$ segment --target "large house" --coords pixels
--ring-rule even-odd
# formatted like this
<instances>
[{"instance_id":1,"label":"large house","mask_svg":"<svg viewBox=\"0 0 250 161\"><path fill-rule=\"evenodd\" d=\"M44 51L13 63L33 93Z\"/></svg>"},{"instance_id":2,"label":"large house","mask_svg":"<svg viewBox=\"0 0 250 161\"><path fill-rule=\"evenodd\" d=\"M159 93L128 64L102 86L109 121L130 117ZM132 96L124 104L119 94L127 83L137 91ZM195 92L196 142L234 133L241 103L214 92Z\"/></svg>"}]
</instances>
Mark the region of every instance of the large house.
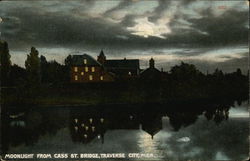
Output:
<instances>
[{"instance_id":1,"label":"large house","mask_svg":"<svg viewBox=\"0 0 250 161\"><path fill-rule=\"evenodd\" d=\"M82 54L84 55L73 55L71 65L71 82L79 83L84 82L107 82L114 81L114 79L112 75L106 71L104 69L102 65L92 57L86 54Z\"/></svg>"},{"instance_id":2,"label":"large house","mask_svg":"<svg viewBox=\"0 0 250 161\"><path fill-rule=\"evenodd\" d=\"M77 83L92 82L110 82L115 80L116 79L128 79L138 77L140 73L139 60L137 59L128 59L116 60L118 59L107 60L105 55L104 54L102 50L96 60L92 57L91 56L86 54L80 55L74 55L72 56L71 69L71 82Z\"/></svg>"}]
</instances>

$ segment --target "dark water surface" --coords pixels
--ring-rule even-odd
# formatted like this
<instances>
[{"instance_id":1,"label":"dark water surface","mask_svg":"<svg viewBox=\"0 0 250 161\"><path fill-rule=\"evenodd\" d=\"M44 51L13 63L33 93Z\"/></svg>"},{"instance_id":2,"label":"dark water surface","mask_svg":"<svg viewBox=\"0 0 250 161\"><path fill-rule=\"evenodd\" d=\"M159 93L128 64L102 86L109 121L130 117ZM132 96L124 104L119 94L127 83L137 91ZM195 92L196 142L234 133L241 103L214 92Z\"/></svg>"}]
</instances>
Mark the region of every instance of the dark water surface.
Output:
<instances>
[{"instance_id":1,"label":"dark water surface","mask_svg":"<svg viewBox=\"0 0 250 161\"><path fill-rule=\"evenodd\" d=\"M150 155L139 159L158 160L168 159L171 160L185 160L189 159L200 160L243 160L248 158L249 148L249 120L248 104L244 103L240 105L235 104L233 108L223 105L219 106L218 104L204 108L197 104L193 111L188 110L182 105L171 108L161 105L150 105L151 108L129 106L125 107L118 105L110 107L65 107L61 108L57 107L33 107L26 110L11 110L6 112L2 120L2 138L3 140L2 149L4 153L12 154L21 153L90 153L124 153L127 155L130 153L137 153ZM127 159L137 159L127 157Z\"/></svg>"}]
</instances>

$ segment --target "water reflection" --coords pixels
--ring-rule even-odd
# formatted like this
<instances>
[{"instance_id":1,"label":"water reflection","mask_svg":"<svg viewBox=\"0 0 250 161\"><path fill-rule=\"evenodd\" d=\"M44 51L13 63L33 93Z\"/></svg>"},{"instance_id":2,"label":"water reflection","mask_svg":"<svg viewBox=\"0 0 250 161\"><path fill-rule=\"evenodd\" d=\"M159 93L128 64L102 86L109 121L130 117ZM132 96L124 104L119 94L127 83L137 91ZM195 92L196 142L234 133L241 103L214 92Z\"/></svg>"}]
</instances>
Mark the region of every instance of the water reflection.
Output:
<instances>
[{"instance_id":1,"label":"water reflection","mask_svg":"<svg viewBox=\"0 0 250 161\"><path fill-rule=\"evenodd\" d=\"M91 141L98 136L98 139L101 139L103 144L104 142L104 134L106 131L106 122L104 118L102 117L93 115L89 113L79 113L74 111L73 113L71 110L70 117L70 126L69 126L72 139L74 142L78 142L87 143Z\"/></svg>"},{"instance_id":2,"label":"water reflection","mask_svg":"<svg viewBox=\"0 0 250 161\"><path fill-rule=\"evenodd\" d=\"M34 107L24 111L11 110L6 111L2 118L3 123L2 138L2 149L4 153L25 152L34 150L34 153L39 153L44 146L52 148L47 152L54 151L56 147L64 151L68 151L70 149L81 152L81 150L92 152L128 152L151 153L155 155L157 159L206 159L230 158L237 159L246 157L248 152L248 125L246 120L238 119L237 113L248 113L247 109L244 105L238 106L233 103L215 103L211 104L197 103L195 104L183 104L167 105L163 104L153 105L123 105L90 107L48 108L44 108ZM235 117L229 118L231 111L233 112ZM234 146L234 150L227 147ZM56 145L53 149L52 143ZM232 105L238 108L232 108Z\"/></svg>"},{"instance_id":3,"label":"water reflection","mask_svg":"<svg viewBox=\"0 0 250 161\"><path fill-rule=\"evenodd\" d=\"M147 153L157 154L160 152L157 149L158 144L154 141L156 140L152 140L152 137L146 133L145 132L141 132L143 133L140 133L138 141L138 146L139 146L141 151L139 152L143 153Z\"/></svg>"}]
</instances>

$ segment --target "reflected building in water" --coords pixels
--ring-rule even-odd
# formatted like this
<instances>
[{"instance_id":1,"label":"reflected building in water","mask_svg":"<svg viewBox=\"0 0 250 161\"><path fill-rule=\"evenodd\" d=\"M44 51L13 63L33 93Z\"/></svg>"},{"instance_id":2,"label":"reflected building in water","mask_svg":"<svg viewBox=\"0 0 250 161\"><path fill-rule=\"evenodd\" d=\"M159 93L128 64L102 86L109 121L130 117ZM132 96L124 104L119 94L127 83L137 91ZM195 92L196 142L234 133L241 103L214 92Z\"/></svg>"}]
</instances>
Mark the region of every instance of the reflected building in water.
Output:
<instances>
[{"instance_id":1,"label":"reflected building in water","mask_svg":"<svg viewBox=\"0 0 250 161\"><path fill-rule=\"evenodd\" d=\"M158 133L162 128L162 119L163 115L159 115L159 113L151 111L150 113L138 113L124 112L116 113L114 110L114 113L104 113L96 115L93 115L87 112L80 113L78 112L71 112L70 127L71 136L73 141L78 142L87 143L97 138L103 140L100 142L104 143L104 136L106 131L111 130L116 130L120 129L129 130L139 130L140 128L144 131L148 133L153 140L154 135Z\"/></svg>"},{"instance_id":2,"label":"reflected building in water","mask_svg":"<svg viewBox=\"0 0 250 161\"><path fill-rule=\"evenodd\" d=\"M75 111L71 111L70 116L70 124L69 128L71 133L72 139L74 142L78 142L87 143L91 141L95 138L97 137L102 140L102 143L104 143L104 134L106 130L106 122L103 116L97 115L94 113L90 111L90 112L85 111L80 113Z\"/></svg>"},{"instance_id":3,"label":"reflected building in water","mask_svg":"<svg viewBox=\"0 0 250 161\"><path fill-rule=\"evenodd\" d=\"M154 136L155 135L160 131L162 130L162 118L163 116L155 114L155 113L147 115L146 116L142 118L142 123L141 121L142 129L143 130L148 133L148 134L151 135L152 140Z\"/></svg>"}]
</instances>

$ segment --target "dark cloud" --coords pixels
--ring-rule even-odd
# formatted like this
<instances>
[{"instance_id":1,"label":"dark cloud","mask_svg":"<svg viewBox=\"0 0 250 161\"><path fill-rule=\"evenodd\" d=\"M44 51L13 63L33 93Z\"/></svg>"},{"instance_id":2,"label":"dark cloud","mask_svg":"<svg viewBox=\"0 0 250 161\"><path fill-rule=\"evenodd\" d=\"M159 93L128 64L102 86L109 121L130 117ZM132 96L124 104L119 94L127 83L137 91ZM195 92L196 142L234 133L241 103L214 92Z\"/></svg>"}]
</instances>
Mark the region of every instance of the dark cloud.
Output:
<instances>
[{"instance_id":1,"label":"dark cloud","mask_svg":"<svg viewBox=\"0 0 250 161\"><path fill-rule=\"evenodd\" d=\"M164 48L173 46L188 45L195 47L240 44L246 44L248 41L248 29L246 24L248 21L248 11L229 10L218 16L214 15L210 9L205 9L199 13L201 17L199 18L191 18L187 15L183 14L176 14L169 24L171 31L171 33L165 35L166 39L150 36L150 35L146 38L134 35L129 32L126 28L136 25L135 19L140 16L132 13L126 15L120 23L114 23L106 20L102 17L96 18L92 18L86 15L80 17L74 16L66 12L45 12L37 6L35 7L17 8L7 11L2 17L5 22L0 24L0 28L2 32L1 38L5 39L17 47L26 44L30 46L32 44L42 46L47 46L60 45L65 47L72 46L95 46L99 48L104 46L125 48L130 47L132 51L135 48ZM156 15L161 15L171 3L163 0L159 1L159 5L155 10ZM119 10L133 3L132 1L121 1L117 6L107 11L107 13ZM184 27L179 23L178 18L186 21L191 25ZM194 1L188 1L182 2L185 5L189 4ZM62 10L67 6L62 5ZM72 2L74 6L78 4Z\"/></svg>"},{"instance_id":2,"label":"dark cloud","mask_svg":"<svg viewBox=\"0 0 250 161\"><path fill-rule=\"evenodd\" d=\"M158 2L158 6L155 8L153 12L151 12L152 15L148 17L148 20L152 22L156 22L158 19L162 18L163 14L171 7L172 3L172 1L170 0L159 0ZM177 10L173 12L177 13L181 13L181 12L182 9L187 7L191 4L199 0L180 0L178 5L177 6ZM178 11L179 9L180 11Z\"/></svg>"},{"instance_id":3,"label":"dark cloud","mask_svg":"<svg viewBox=\"0 0 250 161\"><path fill-rule=\"evenodd\" d=\"M190 4L195 2L200 0L182 0L180 1L181 5L185 6L190 5Z\"/></svg>"},{"instance_id":4,"label":"dark cloud","mask_svg":"<svg viewBox=\"0 0 250 161\"><path fill-rule=\"evenodd\" d=\"M242 44L247 44L248 40L248 29L246 25L248 21L248 11L229 10L219 16L214 15L210 8L203 10L200 14L201 18L190 18L187 16L182 16L184 20L191 24L188 28L182 28L181 24L175 19L174 19L170 22L170 26L172 30L172 34L166 35L170 42L177 43L181 43L199 45L219 45ZM176 15L176 18L181 15Z\"/></svg>"},{"instance_id":5,"label":"dark cloud","mask_svg":"<svg viewBox=\"0 0 250 161\"><path fill-rule=\"evenodd\" d=\"M121 24L122 25L126 27L133 27L135 24L136 26L136 24L135 20L137 16L133 14L129 14L125 16L122 21Z\"/></svg>"},{"instance_id":6,"label":"dark cloud","mask_svg":"<svg viewBox=\"0 0 250 161\"><path fill-rule=\"evenodd\" d=\"M117 11L124 9L129 6L133 4L135 2L132 0L122 0L118 5L108 10L103 14L106 16L111 16L109 15Z\"/></svg>"},{"instance_id":7,"label":"dark cloud","mask_svg":"<svg viewBox=\"0 0 250 161\"><path fill-rule=\"evenodd\" d=\"M152 22L156 22L159 18L161 18L163 14L170 6L171 5L171 1L167 0L159 0L158 2L158 6L156 7L152 13L152 16L148 17L148 20Z\"/></svg>"},{"instance_id":8,"label":"dark cloud","mask_svg":"<svg viewBox=\"0 0 250 161\"><path fill-rule=\"evenodd\" d=\"M9 20L4 22L1 26L2 36L12 43L16 44L17 38L27 44L33 44L47 46L60 45L69 46L79 44L85 45L88 44L106 44L110 42L117 42L116 35L128 35L129 33L121 28L120 26L108 23L102 19L96 18L97 19L87 17L83 19L77 19L72 16L63 14L56 14L52 15L48 13L42 13L42 14L31 9L26 9L25 11L20 9L21 10L10 11L7 17L3 17L4 20L9 18Z\"/></svg>"},{"instance_id":9,"label":"dark cloud","mask_svg":"<svg viewBox=\"0 0 250 161\"><path fill-rule=\"evenodd\" d=\"M144 37L132 34L133 31L127 29L127 27L133 27L138 24L137 19L147 17L153 21L159 19L168 8L171 4L167 1L159 1L159 4L152 13L146 12L140 15L133 12L129 12L118 22L110 21L109 16L117 11L122 10L135 3L125 0L98 17L93 17L87 12L96 4L90 0L89 3L72 1L68 4L56 3L44 3L41 7L35 3L26 6L23 2L21 8L13 4L14 8L9 6L4 8L0 6L0 15L4 21L0 24L1 38L8 42L11 50L20 50L29 48L32 46L47 48L52 48L59 47L81 51L82 48L93 52L102 49L107 49L111 55L116 56L127 54L127 56L137 50L143 54L153 50L157 50L162 52L162 54L166 54L165 49L174 48L184 49L172 53L172 54L185 57L190 56L201 55L209 51L217 48L233 46L239 47L239 45L248 44L248 11L244 10L240 11L233 8L226 10L220 15L215 15L210 8L204 5L200 10L193 10L195 17L182 12L181 8L190 5L195 2L188 0L179 2L180 8L171 15L173 17L168 25L171 31L170 33L163 35L166 39L152 36ZM211 62L205 62L194 60L189 62L196 64L201 70L206 71L206 70L213 71L216 66L227 71L232 71L239 67L245 70L248 66L246 62L248 56L239 59L235 58L224 58L231 60L221 63L211 64ZM165 69L169 69L168 65Z\"/></svg>"},{"instance_id":10,"label":"dark cloud","mask_svg":"<svg viewBox=\"0 0 250 161\"><path fill-rule=\"evenodd\" d=\"M0 27L2 32L2 38L8 41L13 49L14 48L28 47L32 45L40 47L60 46L74 48L90 47L101 48L105 47L116 48L127 48L128 46L132 49L136 48L153 47L159 47L166 43L162 39L154 37L150 37L146 39L142 37L130 34L126 29L123 24L119 24L111 23L103 19L99 18L95 18L85 17L80 19L70 15L64 13L56 14L46 13L42 12L38 12L32 8L26 8L25 10L21 9L16 9L8 12L8 16L4 16L3 19L8 19L12 16L11 21L6 21L2 23ZM16 20L21 23L14 27L19 30L14 31L7 26L13 25ZM129 25L128 22L129 16L123 22L127 21L127 25Z\"/></svg>"},{"instance_id":11,"label":"dark cloud","mask_svg":"<svg viewBox=\"0 0 250 161\"><path fill-rule=\"evenodd\" d=\"M246 23L248 20L248 12L245 11L229 10L224 13L220 16L217 16L213 15L211 10L206 11L208 12L203 12L202 14L202 18L196 19L189 19L187 20L193 24L190 26L201 31L208 34L207 43L212 43L210 44L217 43L229 44L234 43L246 43L248 39L248 29L246 25Z\"/></svg>"}]
</instances>

